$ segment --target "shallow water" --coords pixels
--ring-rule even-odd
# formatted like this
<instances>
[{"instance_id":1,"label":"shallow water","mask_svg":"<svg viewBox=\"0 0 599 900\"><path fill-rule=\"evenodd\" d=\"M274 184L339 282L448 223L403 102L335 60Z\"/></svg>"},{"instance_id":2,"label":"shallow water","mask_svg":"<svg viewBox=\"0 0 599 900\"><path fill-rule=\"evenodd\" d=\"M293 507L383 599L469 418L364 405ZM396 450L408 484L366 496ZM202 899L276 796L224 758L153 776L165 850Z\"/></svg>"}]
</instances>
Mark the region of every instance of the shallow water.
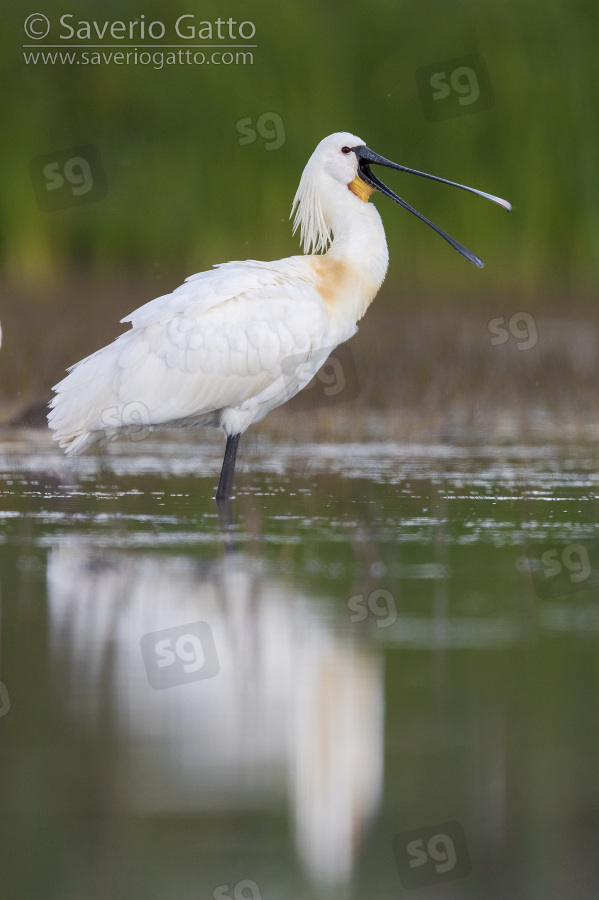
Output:
<instances>
[{"instance_id":1,"label":"shallow water","mask_svg":"<svg viewBox=\"0 0 599 900\"><path fill-rule=\"evenodd\" d=\"M599 823L599 546L597 542L599 479L595 447L554 442L535 446L360 444L277 444L255 437L241 445L232 534L222 534L213 499L223 445L150 440L111 444L106 454L69 461L45 440L26 432L0 442L0 754L2 895L35 898L340 898L451 897L552 898L597 896Z\"/></svg>"}]
</instances>

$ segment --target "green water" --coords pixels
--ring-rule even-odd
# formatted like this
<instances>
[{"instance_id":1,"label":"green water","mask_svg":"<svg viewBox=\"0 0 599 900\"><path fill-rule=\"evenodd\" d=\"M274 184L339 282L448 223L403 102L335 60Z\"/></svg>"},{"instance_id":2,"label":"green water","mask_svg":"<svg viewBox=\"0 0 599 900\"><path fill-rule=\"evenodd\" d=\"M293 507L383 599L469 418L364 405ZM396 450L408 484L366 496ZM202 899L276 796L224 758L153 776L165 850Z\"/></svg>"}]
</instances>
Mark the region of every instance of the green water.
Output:
<instances>
[{"instance_id":1,"label":"green water","mask_svg":"<svg viewBox=\"0 0 599 900\"><path fill-rule=\"evenodd\" d=\"M223 537L212 499L220 465L221 444L146 441L111 445L107 455L68 461L47 441L27 433L0 443L0 797L2 898L190 898L448 898L587 898L597 897L599 820L599 554L596 533L599 486L595 448L549 443L533 447L377 444L289 445L248 438L240 453L232 540Z\"/></svg>"}]
</instances>

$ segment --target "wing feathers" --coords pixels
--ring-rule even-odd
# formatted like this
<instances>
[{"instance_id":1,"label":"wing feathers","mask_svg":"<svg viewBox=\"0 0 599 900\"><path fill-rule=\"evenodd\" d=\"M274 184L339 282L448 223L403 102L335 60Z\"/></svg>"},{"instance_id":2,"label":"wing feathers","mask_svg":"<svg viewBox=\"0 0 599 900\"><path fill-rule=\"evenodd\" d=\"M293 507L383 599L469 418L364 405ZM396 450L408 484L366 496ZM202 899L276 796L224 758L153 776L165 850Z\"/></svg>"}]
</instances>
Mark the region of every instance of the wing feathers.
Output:
<instances>
[{"instance_id":1,"label":"wing feathers","mask_svg":"<svg viewBox=\"0 0 599 900\"><path fill-rule=\"evenodd\" d=\"M229 263L190 278L174 292L151 301L122 320L132 324L132 329L73 367L69 375L56 386L48 423L56 431L55 438L75 452L102 436L106 429L130 426L132 417L154 425L211 419L217 425L220 411L229 408L255 410L258 419L258 408L268 402L270 408L290 397L297 387L295 375L324 345L328 324L324 303L308 278L305 257L294 257L275 263Z\"/></svg>"}]
</instances>

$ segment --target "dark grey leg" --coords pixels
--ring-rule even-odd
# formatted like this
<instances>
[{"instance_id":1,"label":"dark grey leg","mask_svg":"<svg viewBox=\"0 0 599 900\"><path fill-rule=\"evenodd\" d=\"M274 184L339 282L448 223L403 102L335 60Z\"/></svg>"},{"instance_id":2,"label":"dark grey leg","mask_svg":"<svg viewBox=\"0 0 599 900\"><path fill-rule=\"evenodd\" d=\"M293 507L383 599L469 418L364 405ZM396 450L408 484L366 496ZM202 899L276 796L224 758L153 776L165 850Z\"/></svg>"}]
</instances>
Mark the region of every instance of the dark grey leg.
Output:
<instances>
[{"instance_id":1,"label":"dark grey leg","mask_svg":"<svg viewBox=\"0 0 599 900\"><path fill-rule=\"evenodd\" d=\"M229 500L233 485L237 450L241 434L235 434L227 437L225 453L216 496L216 501Z\"/></svg>"}]
</instances>

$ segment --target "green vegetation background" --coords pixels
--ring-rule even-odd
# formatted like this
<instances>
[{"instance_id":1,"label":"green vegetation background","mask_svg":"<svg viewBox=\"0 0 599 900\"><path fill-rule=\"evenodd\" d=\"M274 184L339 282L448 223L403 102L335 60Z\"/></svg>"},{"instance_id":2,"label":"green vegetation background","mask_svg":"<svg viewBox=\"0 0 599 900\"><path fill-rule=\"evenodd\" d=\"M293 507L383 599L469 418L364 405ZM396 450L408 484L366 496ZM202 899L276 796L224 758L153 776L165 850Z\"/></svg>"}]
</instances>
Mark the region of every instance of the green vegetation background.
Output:
<instances>
[{"instance_id":1,"label":"green vegetation background","mask_svg":"<svg viewBox=\"0 0 599 900\"><path fill-rule=\"evenodd\" d=\"M599 262L598 12L595 4L581 0L552 0L540 5L532 0L458 0L409 0L255 2L89 2L43 2L4 9L1 35L3 60L0 235L3 295L0 317L4 330L19 317L20 358L27 358L28 341L54 345L59 366L75 360L80 346L69 338L68 319L89 316L92 323L128 311L136 304L175 287L187 275L231 258L277 258L300 251L287 218L302 168L317 142L331 131L349 130L395 161L496 193L514 203L512 214L463 192L408 175L387 172L387 182L410 203L485 259L482 273L462 260L428 228L383 197L375 198L387 231L391 260L385 296L451 298L458 304L479 296L511 296L519 310L556 296L568 307L592 302ZM71 12L76 20L159 19L171 25L179 14L192 13L197 21L233 17L256 25L254 65L223 66L25 66L23 21L30 11L45 13L56 28L60 15ZM104 199L54 212L41 212L36 202L28 167L32 157L88 143L99 148L109 189ZM426 120L414 78L418 67L474 53L484 56L496 98L490 109L436 122ZM262 138L243 146L235 123L267 112L278 115L286 133L282 147L268 151ZM90 283L108 285L111 279L126 279L113 310L110 300L99 313ZM15 390L15 354L0 360L0 388Z\"/></svg>"}]
</instances>

